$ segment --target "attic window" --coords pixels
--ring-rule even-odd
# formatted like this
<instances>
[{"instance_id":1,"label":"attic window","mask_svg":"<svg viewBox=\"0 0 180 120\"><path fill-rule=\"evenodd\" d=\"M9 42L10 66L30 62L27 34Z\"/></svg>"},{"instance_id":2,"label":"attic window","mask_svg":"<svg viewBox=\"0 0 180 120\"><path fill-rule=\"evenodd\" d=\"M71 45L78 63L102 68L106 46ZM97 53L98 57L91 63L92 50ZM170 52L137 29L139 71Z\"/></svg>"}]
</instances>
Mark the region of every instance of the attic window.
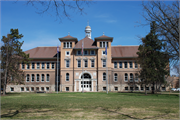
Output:
<instances>
[{"instance_id":1,"label":"attic window","mask_svg":"<svg viewBox=\"0 0 180 120\"><path fill-rule=\"evenodd\" d=\"M64 48L72 48L72 42L64 42Z\"/></svg>"},{"instance_id":2,"label":"attic window","mask_svg":"<svg viewBox=\"0 0 180 120\"><path fill-rule=\"evenodd\" d=\"M101 48L105 48L107 44L107 48L108 46L108 42L100 42L100 46Z\"/></svg>"}]
</instances>

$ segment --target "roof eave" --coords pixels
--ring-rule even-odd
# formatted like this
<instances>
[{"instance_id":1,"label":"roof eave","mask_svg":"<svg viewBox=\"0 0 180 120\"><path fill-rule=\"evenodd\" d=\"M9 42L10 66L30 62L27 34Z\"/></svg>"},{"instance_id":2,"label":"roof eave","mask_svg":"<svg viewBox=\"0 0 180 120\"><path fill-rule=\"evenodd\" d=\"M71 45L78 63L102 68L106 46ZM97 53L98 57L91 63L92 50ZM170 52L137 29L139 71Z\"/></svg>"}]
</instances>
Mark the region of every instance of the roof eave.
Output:
<instances>
[{"instance_id":1,"label":"roof eave","mask_svg":"<svg viewBox=\"0 0 180 120\"><path fill-rule=\"evenodd\" d=\"M98 48L82 48L85 49L100 49ZM72 48L75 49L83 49L81 48Z\"/></svg>"},{"instance_id":2,"label":"roof eave","mask_svg":"<svg viewBox=\"0 0 180 120\"><path fill-rule=\"evenodd\" d=\"M57 38L61 41L74 41L78 42L77 38Z\"/></svg>"},{"instance_id":3,"label":"roof eave","mask_svg":"<svg viewBox=\"0 0 180 120\"><path fill-rule=\"evenodd\" d=\"M105 38L101 37L101 38L98 37L93 39L95 39L95 41L102 40L111 40L111 43L113 41L113 37L103 37Z\"/></svg>"}]
</instances>

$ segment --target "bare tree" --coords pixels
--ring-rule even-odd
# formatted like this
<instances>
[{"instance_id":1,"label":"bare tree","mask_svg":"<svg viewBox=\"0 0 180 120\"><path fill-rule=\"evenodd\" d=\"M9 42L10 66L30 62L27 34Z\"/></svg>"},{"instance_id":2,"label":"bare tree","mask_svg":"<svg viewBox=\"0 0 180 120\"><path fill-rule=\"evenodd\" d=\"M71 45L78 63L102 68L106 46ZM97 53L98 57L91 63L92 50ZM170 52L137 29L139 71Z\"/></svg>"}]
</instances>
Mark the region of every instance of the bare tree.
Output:
<instances>
[{"instance_id":1,"label":"bare tree","mask_svg":"<svg viewBox=\"0 0 180 120\"><path fill-rule=\"evenodd\" d=\"M56 17L56 21L57 20L60 22L62 22L62 18L64 18L64 17L69 19L70 21L72 16L72 14L76 13L80 13L81 15L86 14L84 10L84 7L87 6L89 7L89 5L95 3L91 1L93 0L72 0L74 1L66 0L49 0L45 1L39 0L28 0L26 4L26 5L30 5L34 7L37 11L35 12L42 15L42 14L47 13L49 15Z\"/></svg>"},{"instance_id":2,"label":"bare tree","mask_svg":"<svg viewBox=\"0 0 180 120\"><path fill-rule=\"evenodd\" d=\"M165 50L169 53L171 65L176 64L179 60L179 2L178 0L170 2L173 4L169 4L162 1L152 0L147 2L142 2L143 10L144 10L143 14L142 14L145 19L147 22L147 24L142 24L144 25L148 25L153 21L155 21L157 24L157 30L158 34L163 42L166 43L166 47L163 49Z\"/></svg>"}]
</instances>

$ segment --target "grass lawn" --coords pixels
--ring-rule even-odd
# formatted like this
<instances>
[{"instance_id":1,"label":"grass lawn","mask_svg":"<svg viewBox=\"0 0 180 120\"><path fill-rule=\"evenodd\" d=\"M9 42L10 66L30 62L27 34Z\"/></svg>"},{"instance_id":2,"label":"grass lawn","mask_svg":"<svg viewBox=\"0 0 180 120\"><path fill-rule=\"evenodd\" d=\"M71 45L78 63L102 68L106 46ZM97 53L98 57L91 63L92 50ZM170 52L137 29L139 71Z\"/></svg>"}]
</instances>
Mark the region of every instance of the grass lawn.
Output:
<instances>
[{"instance_id":1,"label":"grass lawn","mask_svg":"<svg viewBox=\"0 0 180 120\"><path fill-rule=\"evenodd\" d=\"M104 92L99 92L97 93L58 93L60 94L53 93L49 94L23 93L10 93L5 96L1 96L1 118L6 119L179 119L179 94L154 94L156 95L149 94L146 96L142 93L111 93L107 94Z\"/></svg>"}]
</instances>

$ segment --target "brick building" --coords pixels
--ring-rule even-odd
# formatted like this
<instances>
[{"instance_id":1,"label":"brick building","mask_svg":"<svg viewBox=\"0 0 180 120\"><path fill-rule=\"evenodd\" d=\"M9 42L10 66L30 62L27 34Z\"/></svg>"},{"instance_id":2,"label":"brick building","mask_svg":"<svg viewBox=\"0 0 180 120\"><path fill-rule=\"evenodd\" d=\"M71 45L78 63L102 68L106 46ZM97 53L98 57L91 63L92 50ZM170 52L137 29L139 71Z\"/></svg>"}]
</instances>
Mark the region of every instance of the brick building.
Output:
<instances>
[{"instance_id":1,"label":"brick building","mask_svg":"<svg viewBox=\"0 0 180 120\"><path fill-rule=\"evenodd\" d=\"M38 47L25 51L26 54L29 54L32 60L30 65L20 64L20 69L24 70L26 75L25 84L23 85L7 85L7 92L21 92L45 91L49 92L56 91L58 85L58 91L71 91L77 92L81 92L84 84L84 91L94 91L92 92L101 91L106 91L106 88L110 91L126 91L134 89L137 90L142 90L146 89L142 86L137 86L134 88L126 83L134 81L136 82L140 80L136 72L138 71L139 65L134 61L137 57L138 46L110 46L113 41L113 37L109 37L104 35L94 38L94 40L91 39L91 27L87 26L85 29L85 38L78 41L78 39L69 35L59 39L61 46L59 50L60 51L57 55L57 47ZM107 44L107 59L106 61L105 48ZM108 89L106 87L107 81L106 80L108 75ZM57 56L59 56L58 63L59 63L57 66ZM106 77L106 68L107 67L108 74ZM83 57L82 54L82 43L83 45ZM147 90L151 90L150 86ZM57 75L58 77L58 84L57 81Z\"/></svg>"}]
</instances>

